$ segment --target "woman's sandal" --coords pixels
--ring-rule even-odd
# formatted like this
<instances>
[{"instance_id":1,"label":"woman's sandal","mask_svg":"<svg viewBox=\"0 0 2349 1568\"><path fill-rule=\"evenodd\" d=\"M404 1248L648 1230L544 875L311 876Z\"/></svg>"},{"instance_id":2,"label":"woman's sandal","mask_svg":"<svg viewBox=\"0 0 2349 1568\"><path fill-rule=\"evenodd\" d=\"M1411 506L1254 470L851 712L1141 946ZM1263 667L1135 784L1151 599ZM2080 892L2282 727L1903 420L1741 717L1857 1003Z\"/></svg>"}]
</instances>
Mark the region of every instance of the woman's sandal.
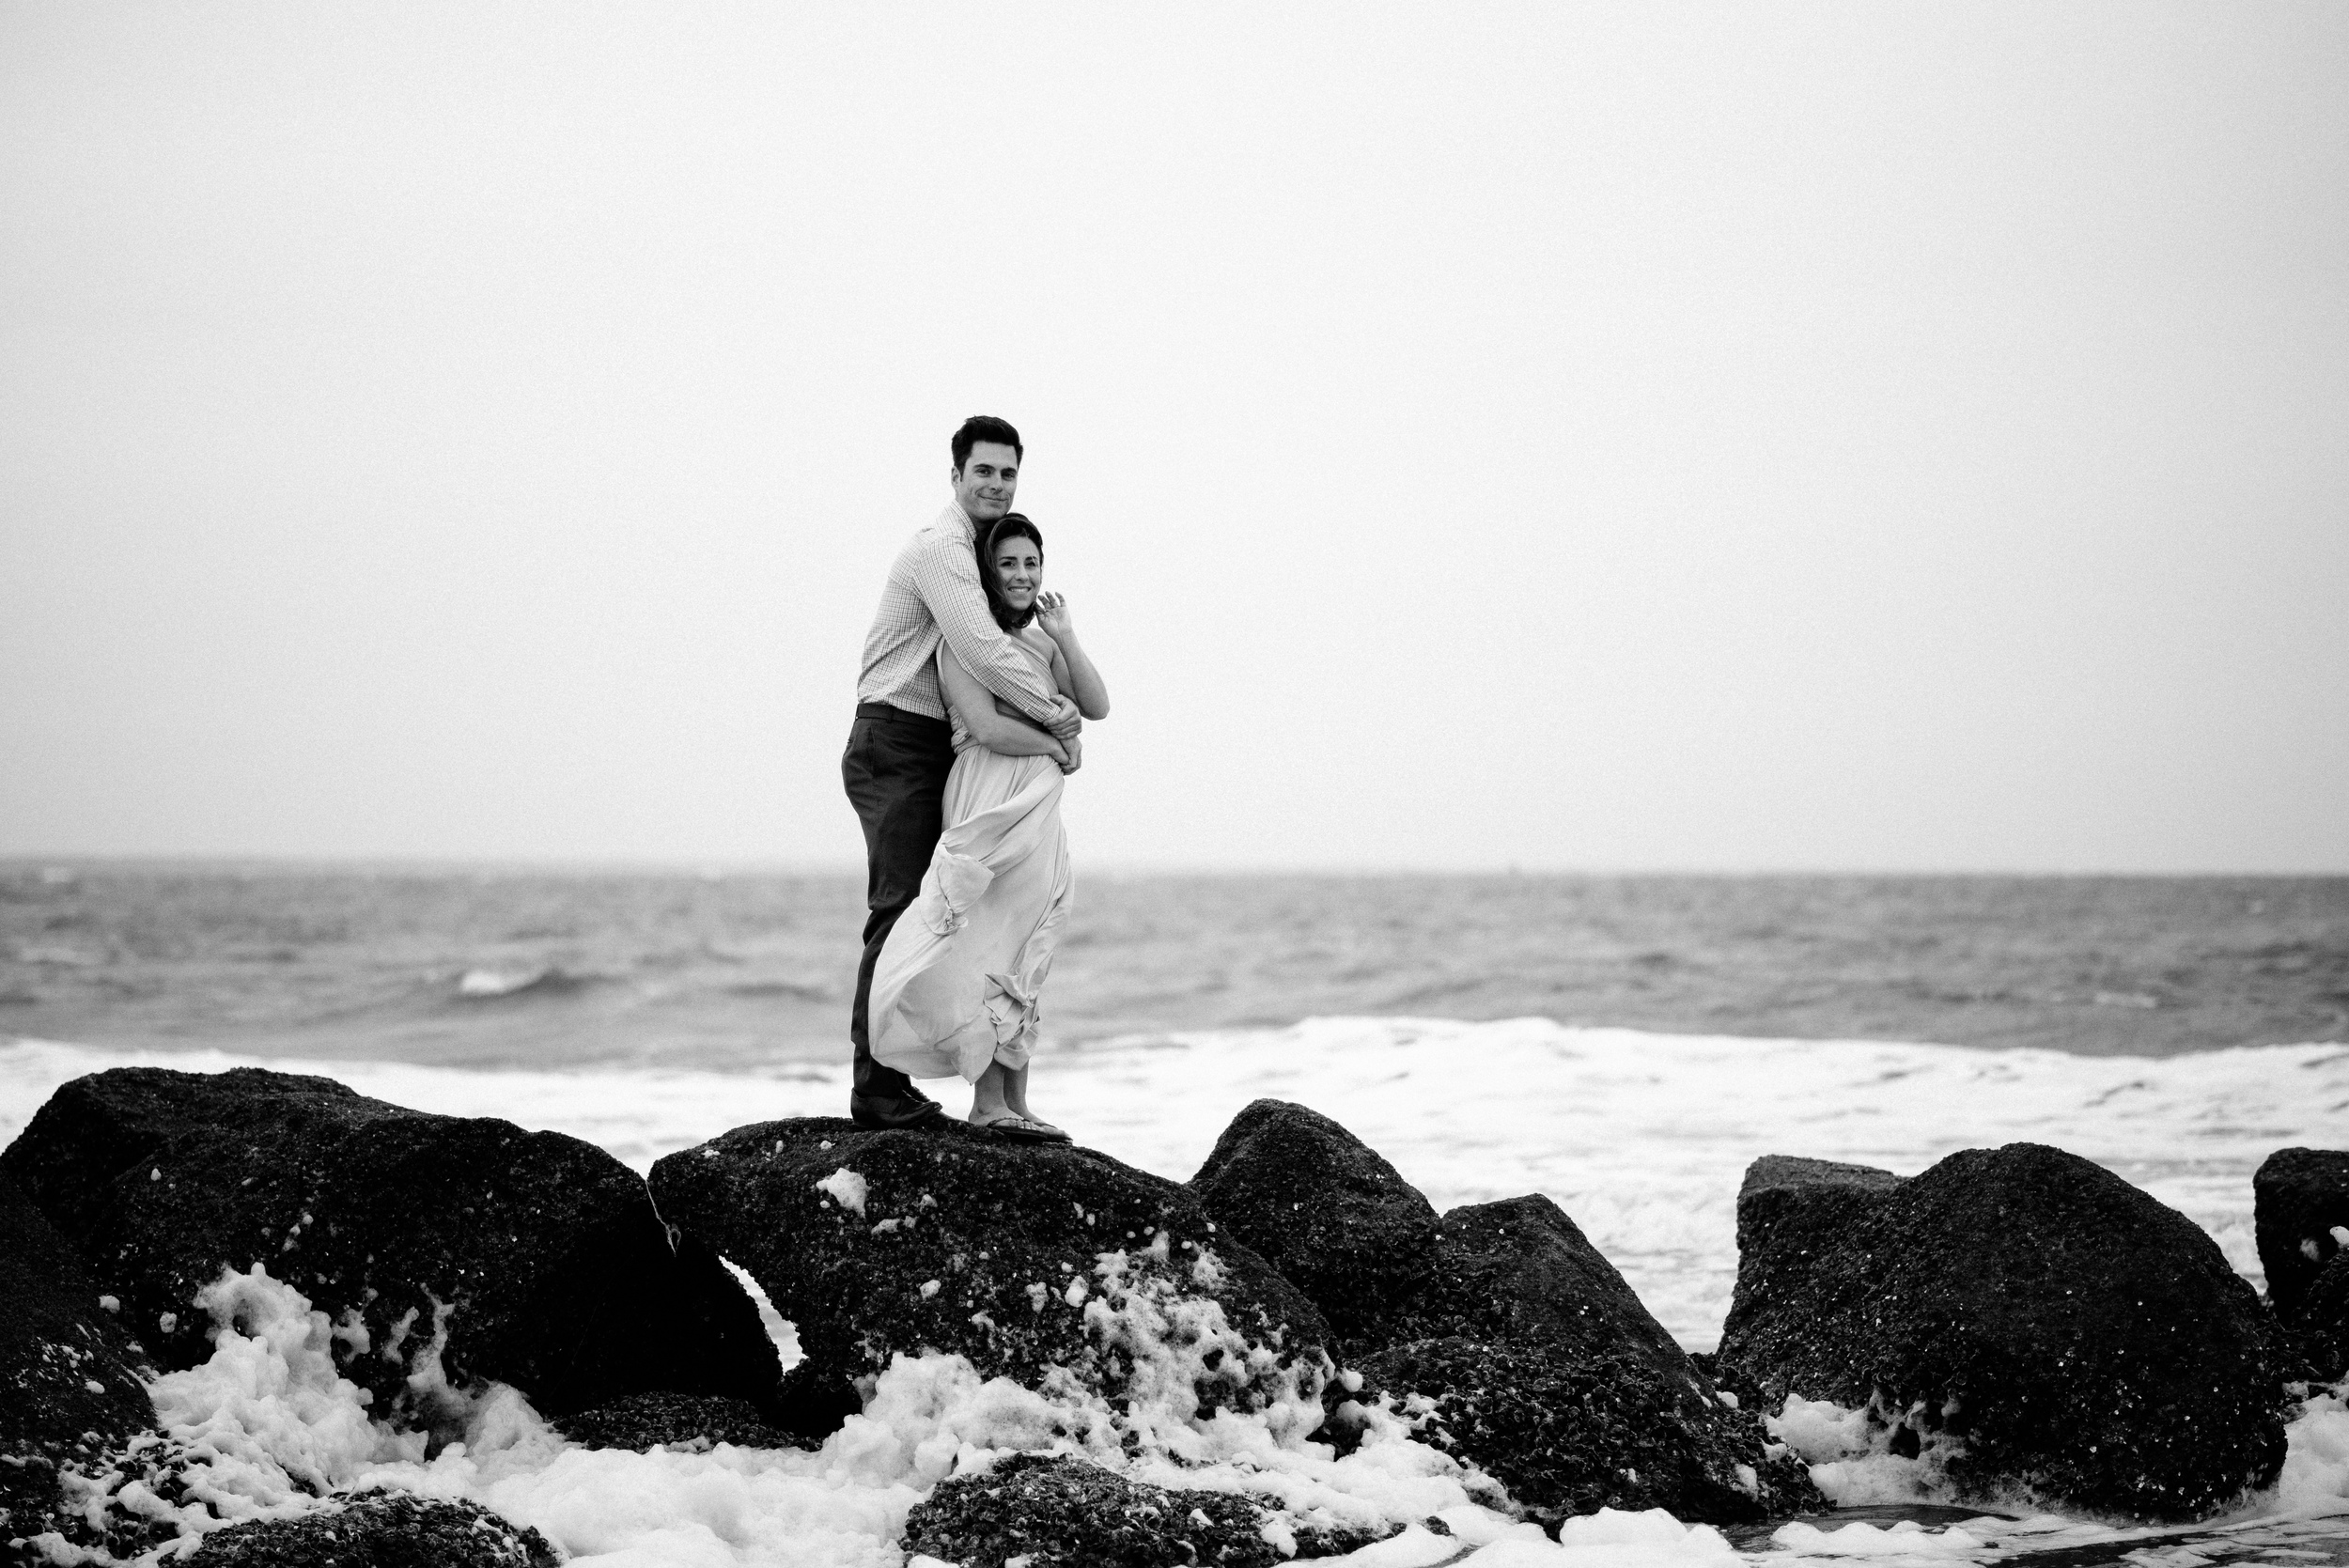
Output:
<instances>
[{"instance_id":1,"label":"woman's sandal","mask_svg":"<svg viewBox=\"0 0 2349 1568\"><path fill-rule=\"evenodd\" d=\"M1014 1141L1040 1143L1069 1143L1073 1141L1069 1134L1051 1125L1014 1113L972 1126L995 1137Z\"/></svg>"}]
</instances>

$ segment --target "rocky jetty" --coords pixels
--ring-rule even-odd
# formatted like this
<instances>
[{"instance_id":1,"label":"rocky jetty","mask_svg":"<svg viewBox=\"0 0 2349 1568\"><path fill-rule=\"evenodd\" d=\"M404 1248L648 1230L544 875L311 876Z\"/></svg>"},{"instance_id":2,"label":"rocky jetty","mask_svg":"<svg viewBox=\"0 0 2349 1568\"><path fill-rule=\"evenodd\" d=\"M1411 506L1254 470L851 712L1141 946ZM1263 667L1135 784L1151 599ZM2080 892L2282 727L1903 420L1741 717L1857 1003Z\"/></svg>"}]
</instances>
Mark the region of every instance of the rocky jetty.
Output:
<instances>
[{"instance_id":1,"label":"rocky jetty","mask_svg":"<svg viewBox=\"0 0 2349 1568\"><path fill-rule=\"evenodd\" d=\"M86 1077L62 1086L0 1157L0 1167L75 1248L99 1288L118 1299L122 1322L164 1369L190 1366L209 1355L208 1320L191 1302L225 1270L264 1265L338 1323L337 1360L346 1377L374 1392L377 1411L428 1426L435 1386L496 1379L523 1390L543 1412L560 1415L643 1390L708 1393L770 1404L781 1368L748 1295L704 1247L671 1241L637 1176L600 1149L556 1132L526 1132L506 1121L436 1116L366 1098L333 1080L243 1068L214 1075L131 1067Z\"/></svg>"},{"instance_id":2,"label":"rocky jetty","mask_svg":"<svg viewBox=\"0 0 2349 1568\"><path fill-rule=\"evenodd\" d=\"M811 1447L862 1408L895 1358L946 1351L1028 1391L978 1390L1043 1413L1019 1441L1076 1452L938 1451L927 1476L958 1463L908 1520L906 1550L970 1567L1221 1562L1238 1568L1344 1553L1404 1528L1349 1494L1330 1494L1377 1523L1343 1529L1283 1478L1252 1492L1159 1485L1237 1431L1299 1452L1308 1436L1349 1453L1410 1436L1459 1462L1470 1495L1549 1528L1607 1507L1732 1526L1823 1508L1806 1470L1764 1425L1792 1393L1864 1411L1883 1452L1930 1458L1960 1491L2156 1522L2205 1518L2279 1474L2287 1377L2349 1354L2349 1153L2285 1149L2260 1170L2258 1230L2272 1314L2195 1225L2088 1160L2030 1143L1957 1154L1919 1176L1776 1156L1754 1162L1739 1197L1737 1293L1718 1356L1688 1358L1564 1210L1538 1194L1437 1211L1387 1161L1325 1115L1268 1099L1243 1110L1188 1185L1078 1147L1012 1143L966 1126L874 1133L829 1117L749 1125L659 1161L648 1184L579 1140L389 1106L317 1077L123 1069L66 1084L0 1157L0 1560L99 1546L123 1559L208 1529L190 1563L551 1564L548 1542L470 1503L363 1491L378 1436L420 1455L458 1434L479 1384L511 1384L573 1444L620 1450ZM272 1355L301 1355L352 1424L361 1463L286 1470L274 1516L219 1529L196 1423L156 1414L216 1374L153 1381L273 1334ZM724 1256L748 1271L796 1329L804 1357L788 1379ZM885 1403L848 1445L894 1441ZM885 1399L929 1398L931 1367ZM1212 1424L1221 1411L1261 1414L1261 1427Z\"/></svg>"},{"instance_id":3,"label":"rocky jetty","mask_svg":"<svg viewBox=\"0 0 2349 1568\"><path fill-rule=\"evenodd\" d=\"M666 1220L745 1267L797 1330L805 1358L787 1383L783 1420L794 1431L820 1437L860 1406L859 1382L879 1374L894 1355L937 1350L964 1355L980 1373L1037 1386L1050 1374L1118 1399L1151 1345L1173 1334L1195 1364L1192 1390L1199 1409L1248 1409L1317 1394L1328 1370L1329 1328L1311 1302L1244 1244L1220 1229L1185 1188L1079 1146L1014 1144L952 1122L938 1131L864 1131L845 1119L812 1118L752 1125L657 1162L650 1187Z\"/></svg>"},{"instance_id":4,"label":"rocky jetty","mask_svg":"<svg viewBox=\"0 0 2349 1568\"><path fill-rule=\"evenodd\" d=\"M2153 1522L2201 1519L2274 1481L2285 1454L2277 1338L2256 1297L2201 1228L2104 1169L2055 1148L2020 1143L1956 1154L1914 1178L1817 1161L1766 1158L1750 1168L1739 1202L1739 1275L1719 1353L1722 1370L1781 1402L1789 1392L1870 1410L1898 1453L1931 1446L1957 1485L1976 1497L2018 1491L2052 1504Z\"/></svg>"},{"instance_id":5,"label":"rocky jetty","mask_svg":"<svg viewBox=\"0 0 2349 1568\"><path fill-rule=\"evenodd\" d=\"M2271 1307L2308 1372L2327 1382L2349 1374L2349 1152L2295 1147L2278 1151L2262 1163L2254 1177L2255 1237Z\"/></svg>"},{"instance_id":6,"label":"rocky jetty","mask_svg":"<svg viewBox=\"0 0 2349 1568\"><path fill-rule=\"evenodd\" d=\"M256 1520L228 1527L205 1537L197 1550L178 1560L188 1568L555 1568L560 1559L543 1535L467 1500L426 1498L399 1491L379 1490L356 1494L329 1507L290 1518Z\"/></svg>"}]
</instances>

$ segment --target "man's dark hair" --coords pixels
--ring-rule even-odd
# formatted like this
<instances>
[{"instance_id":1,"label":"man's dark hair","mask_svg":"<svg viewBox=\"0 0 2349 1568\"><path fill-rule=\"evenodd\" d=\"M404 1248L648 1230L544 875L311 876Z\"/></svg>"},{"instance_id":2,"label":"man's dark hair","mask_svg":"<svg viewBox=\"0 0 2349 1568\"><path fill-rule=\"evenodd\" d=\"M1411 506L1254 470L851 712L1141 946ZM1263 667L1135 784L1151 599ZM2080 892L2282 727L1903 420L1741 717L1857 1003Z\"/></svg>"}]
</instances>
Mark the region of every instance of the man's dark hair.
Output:
<instances>
[{"instance_id":1,"label":"man's dark hair","mask_svg":"<svg viewBox=\"0 0 2349 1568\"><path fill-rule=\"evenodd\" d=\"M993 416L977 415L967 419L955 433L950 443L956 473L962 471L973 444L984 442L1010 445L1017 458L1025 458L1022 444L1017 429L1006 421Z\"/></svg>"},{"instance_id":2,"label":"man's dark hair","mask_svg":"<svg viewBox=\"0 0 2349 1568\"><path fill-rule=\"evenodd\" d=\"M995 549L1004 538L1024 536L1034 541L1039 561L1044 555L1044 543L1039 529L1024 515L1012 511L995 523L976 545L981 583L990 613L1003 631L1016 631L1034 618L1035 606L1033 601L1025 610L1015 613L1004 598L994 565Z\"/></svg>"}]
</instances>

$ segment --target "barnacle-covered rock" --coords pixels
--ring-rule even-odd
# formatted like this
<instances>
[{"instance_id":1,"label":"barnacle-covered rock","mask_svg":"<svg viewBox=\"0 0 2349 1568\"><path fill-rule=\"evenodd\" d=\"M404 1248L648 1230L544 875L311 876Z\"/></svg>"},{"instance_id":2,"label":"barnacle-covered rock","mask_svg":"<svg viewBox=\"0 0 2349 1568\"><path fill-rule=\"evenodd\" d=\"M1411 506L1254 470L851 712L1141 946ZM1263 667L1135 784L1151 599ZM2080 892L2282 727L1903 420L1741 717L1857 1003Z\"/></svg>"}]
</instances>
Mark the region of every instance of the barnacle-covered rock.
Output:
<instances>
[{"instance_id":1,"label":"barnacle-covered rock","mask_svg":"<svg viewBox=\"0 0 2349 1568\"><path fill-rule=\"evenodd\" d=\"M805 1358L787 1383L785 1420L796 1431L821 1436L860 1406L859 1381L878 1375L894 1355L938 1350L966 1356L983 1376L1006 1375L1027 1387L1088 1390L1180 1421L1211 1409L1268 1410L1316 1396L1328 1370L1326 1325L1309 1299L1211 1220L1186 1188L1082 1147L1009 1142L956 1123L935 1131L866 1131L843 1119L811 1118L751 1125L658 1161L650 1184L664 1219L749 1270L797 1331Z\"/></svg>"},{"instance_id":2,"label":"barnacle-covered rock","mask_svg":"<svg viewBox=\"0 0 2349 1568\"><path fill-rule=\"evenodd\" d=\"M1739 1195L1739 1274L1719 1356L1724 1373L1781 1403L1790 1393L1873 1413L1910 1452L1932 1441L1951 1480L1969 1496L2030 1495L2048 1504L2150 1521L2198 1520L2274 1482L2284 1458L2282 1347L2257 1297L2201 1227L2101 1167L2050 1146L2022 1143L1954 1154L1915 1178L1815 1161L1758 1160Z\"/></svg>"}]
</instances>

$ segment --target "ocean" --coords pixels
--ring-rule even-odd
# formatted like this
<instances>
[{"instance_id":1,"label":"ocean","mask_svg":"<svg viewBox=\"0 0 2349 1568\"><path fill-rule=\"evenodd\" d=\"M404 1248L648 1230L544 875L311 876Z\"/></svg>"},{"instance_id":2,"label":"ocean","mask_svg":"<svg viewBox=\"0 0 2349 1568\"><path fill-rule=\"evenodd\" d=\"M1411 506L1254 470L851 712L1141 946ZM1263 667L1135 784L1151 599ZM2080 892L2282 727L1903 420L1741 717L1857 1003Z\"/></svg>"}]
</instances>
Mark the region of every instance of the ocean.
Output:
<instances>
[{"instance_id":1,"label":"ocean","mask_svg":"<svg viewBox=\"0 0 2349 1568\"><path fill-rule=\"evenodd\" d=\"M1192 1173L1231 1115L1261 1094L1312 1104L1377 1148L1439 1207L1539 1190L1570 1213L1670 1329L1693 1350L1715 1343L1735 1277L1735 1191L1746 1163L1770 1152L1859 1161L1911 1174L1955 1149L2030 1139L2094 1158L2195 1219L2255 1284L2249 1172L2278 1146L2349 1146L2349 878L1092 877L1050 983L1034 1102L1090 1145L1177 1180ZM210 1071L243 1062L329 1073L386 1100L572 1132L636 1167L749 1121L846 1108L844 1018L862 910L856 877L87 864L0 866L0 1143L68 1078L133 1061ZM580 1562L901 1564L889 1534L929 1483L941 1432L986 1448L986 1400L923 1357L820 1456L585 1456L500 1403L458 1458L354 1452L346 1472L477 1497L540 1526ZM2319 1390L2297 1420L2284 1484L2202 1530L2155 1536L2019 1507L1943 1516L1944 1498L1885 1455L1823 1455L1854 1500L1906 1505L1731 1542L1668 1518L1595 1523L1563 1545L1530 1540L1455 1498L1451 1544L1370 1548L1360 1563L1824 1560L1887 1555L1975 1561L2059 1547L2074 1561L2349 1560L2349 1408ZM1387 1482L1290 1453L1256 1453L1226 1477L1278 1460L1334 1506L1368 1506Z\"/></svg>"},{"instance_id":2,"label":"ocean","mask_svg":"<svg viewBox=\"0 0 2349 1568\"><path fill-rule=\"evenodd\" d=\"M2349 1039L2349 878L1872 877L1176 877L1090 873L1080 863L1078 907L1045 1001L1049 1035L1069 1045L1159 1032L1279 1027L1311 1017L1546 1017L1565 1025L1779 1038L1870 1039L2154 1057L2234 1046ZM863 914L861 876L0 863L0 1032L150 1049L197 1047L484 1067L634 1064L725 1069L840 1057Z\"/></svg>"}]
</instances>

